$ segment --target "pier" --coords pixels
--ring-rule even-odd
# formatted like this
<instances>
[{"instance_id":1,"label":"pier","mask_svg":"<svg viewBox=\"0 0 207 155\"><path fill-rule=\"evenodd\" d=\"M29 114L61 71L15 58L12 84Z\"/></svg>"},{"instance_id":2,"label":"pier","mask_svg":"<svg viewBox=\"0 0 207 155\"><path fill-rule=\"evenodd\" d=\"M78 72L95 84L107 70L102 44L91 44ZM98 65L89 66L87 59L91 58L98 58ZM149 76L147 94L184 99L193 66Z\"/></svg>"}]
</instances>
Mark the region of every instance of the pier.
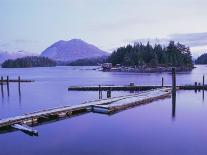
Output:
<instances>
[{"instance_id":1,"label":"pier","mask_svg":"<svg viewBox=\"0 0 207 155\"><path fill-rule=\"evenodd\" d=\"M1 90L2 98L4 98L4 85L6 86L7 90L7 95L10 96L10 83L18 83L18 88L19 96L21 96L21 83L29 83L34 82L34 80L30 80L22 79L21 78L19 75L17 79L10 79L8 75L5 79L2 75L0 81Z\"/></svg>"},{"instance_id":2,"label":"pier","mask_svg":"<svg viewBox=\"0 0 207 155\"><path fill-rule=\"evenodd\" d=\"M169 85L163 86L156 85L146 86L135 86L137 85L132 86L128 85L120 86L109 85L111 86L103 85L101 86L72 86L67 89L70 91L100 91L98 90L105 91L109 90L116 91L144 91L153 89L166 88L170 88L173 86L167 86ZM178 84L177 89L182 90L203 90L201 89L207 90L207 85L179 85Z\"/></svg>"},{"instance_id":3,"label":"pier","mask_svg":"<svg viewBox=\"0 0 207 155\"><path fill-rule=\"evenodd\" d=\"M156 100L165 98L171 95L171 89L167 88L160 88L162 89L157 89L134 94L116 97L111 98L92 101L86 102L78 105L70 106L59 107L40 111L26 114L18 116L8 118L0 120L0 128L12 127L12 126L16 124L23 125L32 125L44 122L46 122L52 119L64 118L67 117L83 114L89 112L95 112L95 108L99 106L103 106L101 107L104 108L108 109L110 113L122 110L136 106L142 104L151 102Z\"/></svg>"}]
</instances>

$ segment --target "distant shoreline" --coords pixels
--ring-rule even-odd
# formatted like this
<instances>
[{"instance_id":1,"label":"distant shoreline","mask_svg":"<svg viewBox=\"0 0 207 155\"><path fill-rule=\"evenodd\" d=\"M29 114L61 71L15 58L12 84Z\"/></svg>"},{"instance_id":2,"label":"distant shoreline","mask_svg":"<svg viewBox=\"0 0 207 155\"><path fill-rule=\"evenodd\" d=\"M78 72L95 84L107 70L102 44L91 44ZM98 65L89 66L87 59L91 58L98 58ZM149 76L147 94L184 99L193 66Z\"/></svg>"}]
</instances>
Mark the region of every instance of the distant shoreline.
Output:
<instances>
[{"instance_id":1,"label":"distant shoreline","mask_svg":"<svg viewBox=\"0 0 207 155\"><path fill-rule=\"evenodd\" d=\"M108 72L127 72L142 73L158 73L167 72L171 72L172 68L173 67L143 67L145 68L141 67L134 68L132 67L121 67L117 68L112 68L108 70L103 70L101 71ZM193 69L197 67L176 67L176 71L179 72L189 72L193 70Z\"/></svg>"}]
</instances>

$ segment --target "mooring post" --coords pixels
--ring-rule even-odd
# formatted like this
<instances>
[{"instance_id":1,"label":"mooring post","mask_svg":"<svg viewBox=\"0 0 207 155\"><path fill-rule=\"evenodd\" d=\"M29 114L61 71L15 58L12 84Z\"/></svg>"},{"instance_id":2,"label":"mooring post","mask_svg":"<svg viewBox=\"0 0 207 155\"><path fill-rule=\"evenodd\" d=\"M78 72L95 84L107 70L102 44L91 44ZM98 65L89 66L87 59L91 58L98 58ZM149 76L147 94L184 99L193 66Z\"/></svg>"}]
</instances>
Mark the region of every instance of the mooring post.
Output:
<instances>
[{"instance_id":1,"label":"mooring post","mask_svg":"<svg viewBox=\"0 0 207 155\"><path fill-rule=\"evenodd\" d=\"M197 82L196 81L194 86L195 88L195 92L197 92Z\"/></svg>"},{"instance_id":2,"label":"mooring post","mask_svg":"<svg viewBox=\"0 0 207 155\"><path fill-rule=\"evenodd\" d=\"M99 99L101 99L101 86L99 84L99 90L98 88L99 94Z\"/></svg>"},{"instance_id":3,"label":"mooring post","mask_svg":"<svg viewBox=\"0 0 207 155\"><path fill-rule=\"evenodd\" d=\"M21 96L21 92L20 83L20 75L18 78L18 86L19 96Z\"/></svg>"},{"instance_id":4,"label":"mooring post","mask_svg":"<svg viewBox=\"0 0 207 155\"><path fill-rule=\"evenodd\" d=\"M172 70L172 118L175 119L176 109L176 68L173 67Z\"/></svg>"},{"instance_id":5,"label":"mooring post","mask_svg":"<svg viewBox=\"0 0 207 155\"><path fill-rule=\"evenodd\" d=\"M173 66L172 71L172 93L175 93L176 95L176 70Z\"/></svg>"},{"instance_id":6,"label":"mooring post","mask_svg":"<svg viewBox=\"0 0 207 155\"><path fill-rule=\"evenodd\" d=\"M7 81L6 79L7 87L7 91L8 97L10 93L9 88L9 76L7 76Z\"/></svg>"},{"instance_id":7,"label":"mooring post","mask_svg":"<svg viewBox=\"0 0 207 155\"><path fill-rule=\"evenodd\" d=\"M164 78L162 76L162 88L164 85Z\"/></svg>"},{"instance_id":8,"label":"mooring post","mask_svg":"<svg viewBox=\"0 0 207 155\"><path fill-rule=\"evenodd\" d=\"M100 86L100 95L101 97L100 98L102 99L102 91Z\"/></svg>"},{"instance_id":9,"label":"mooring post","mask_svg":"<svg viewBox=\"0 0 207 155\"><path fill-rule=\"evenodd\" d=\"M1 89L2 99L4 96L3 83L3 76L1 76Z\"/></svg>"},{"instance_id":10,"label":"mooring post","mask_svg":"<svg viewBox=\"0 0 207 155\"><path fill-rule=\"evenodd\" d=\"M111 86L107 92L107 98L110 98L111 96Z\"/></svg>"}]
</instances>

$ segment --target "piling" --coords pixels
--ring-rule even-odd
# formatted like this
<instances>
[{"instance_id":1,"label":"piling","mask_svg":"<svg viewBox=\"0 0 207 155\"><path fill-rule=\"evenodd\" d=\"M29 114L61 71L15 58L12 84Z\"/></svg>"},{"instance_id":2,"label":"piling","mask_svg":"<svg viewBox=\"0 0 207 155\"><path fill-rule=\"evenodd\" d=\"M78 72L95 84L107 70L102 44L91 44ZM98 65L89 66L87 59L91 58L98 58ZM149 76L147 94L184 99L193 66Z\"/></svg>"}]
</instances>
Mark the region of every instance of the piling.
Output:
<instances>
[{"instance_id":1,"label":"piling","mask_svg":"<svg viewBox=\"0 0 207 155\"><path fill-rule=\"evenodd\" d=\"M162 76L162 88L164 85L164 78Z\"/></svg>"},{"instance_id":2,"label":"piling","mask_svg":"<svg viewBox=\"0 0 207 155\"><path fill-rule=\"evenodd\" d=\"M21 80L20 81L20 76L18 76L18 88L19 96L21 96L21 88L20 84Z\"/></svg>"},{"instance_id":3,"label":"piling","mask_svg":"<svg viewBox=\"0 0 207 155\"><path fill-rule=\"evenodd\" d=\"M3 76L1 76L1 89L2 99L4 96L3 83Z\"/></svg>"},{"instance_id":4,"label":"piling","mask_svg":"<svg viewBox=\"0 0 207 155\"><path fill-rule=\"evenodd\" d=\"M107 92L107 98L111 98L111 87Z\"/></svg>"},{"instance_id":5,"label":"piling","mask_svg":"<svg viewBox=\"0 0 207 155\"><path fill-rule=\"evenodd\" d=\"M98 89L99 91L99 99L102 99L102 95L101 86L100 84Z\"/></svg>"},{"instance_id":6,"label":"piling","mask_svg":"<svg viewBox=\"0 0 207 155\"><path fill-rule=\"evenodd\" d=\"M7 94L9 97L10 92L9 87L9 77L8 75L6 80L7 88Z\"/></svg>"},{"instance_id":7,"label":"piling","mask_svg":"<svg viewBox=\"0 0 207 155\"><path fill-rule=\"evenodd\" d=\"M172 71L172 93L175 93L176 95L176 70L173 66Z\"/></svg>"},{"instance_id":8,"label":"piling","mask_svg":"<svg viewBox=\"0 0 207 155\"><path fill-rule=\"evenodd\" d=\"M198 88L197 90L198 83L196 81L194 85L195 87L195 92L197 92Z\"/></svg>"}]
</instances>

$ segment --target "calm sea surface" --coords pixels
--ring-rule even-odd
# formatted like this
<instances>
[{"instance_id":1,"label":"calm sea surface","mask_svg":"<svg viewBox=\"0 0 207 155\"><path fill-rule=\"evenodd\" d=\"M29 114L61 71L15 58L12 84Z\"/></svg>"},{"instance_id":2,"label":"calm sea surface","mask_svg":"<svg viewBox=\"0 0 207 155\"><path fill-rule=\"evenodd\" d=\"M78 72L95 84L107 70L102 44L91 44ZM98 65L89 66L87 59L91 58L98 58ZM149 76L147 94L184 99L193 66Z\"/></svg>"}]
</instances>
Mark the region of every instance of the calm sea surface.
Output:
<instances>
[{"instance_id":1,"label":"calm sea surface","mask_svg":"<svg viewBox=\"0 0 207 155\"><path fill-rule=\"evenodd\" d=\"M39 137L32 137L18 131L2 134L0 134L0 155L70 155L92 154L99 155L127 155L147 154L152 155L207 155L207 92L183 91L177 91L176 105L173 109L171 98L161 100L145 105L136 107L110 116L98 114L90 113L56 122L46 124L35 127L39 132ZM162 76L165 80L165 84L171 84L171 74L167 73L145 73L141 74L135 73L119 73L101 72L93 69L98 67L55 67L51 68L0 69L0 75L6 77L8 74L10 78L16 78L20 76L25 79L31 79L36 81L33 83L27 83L21 84L21 98L18 94L18 84L10 84L10 96L7 97L6 85L4 88L4 97L0 96L0 119L25 113L66 105L72 105L81 103L86 101L98 99L98 92L76 92L67 90L68 86L83 85L126 85L132 82L138 85L160 85ZM198 66L191 73L177 73L177 84L192 84L195 82L202 82L203 73L207 76L207 66ZM129 92L112 92L112 96L117 96L125 94L129 94Z\"/></svg>"}]
</instances>

